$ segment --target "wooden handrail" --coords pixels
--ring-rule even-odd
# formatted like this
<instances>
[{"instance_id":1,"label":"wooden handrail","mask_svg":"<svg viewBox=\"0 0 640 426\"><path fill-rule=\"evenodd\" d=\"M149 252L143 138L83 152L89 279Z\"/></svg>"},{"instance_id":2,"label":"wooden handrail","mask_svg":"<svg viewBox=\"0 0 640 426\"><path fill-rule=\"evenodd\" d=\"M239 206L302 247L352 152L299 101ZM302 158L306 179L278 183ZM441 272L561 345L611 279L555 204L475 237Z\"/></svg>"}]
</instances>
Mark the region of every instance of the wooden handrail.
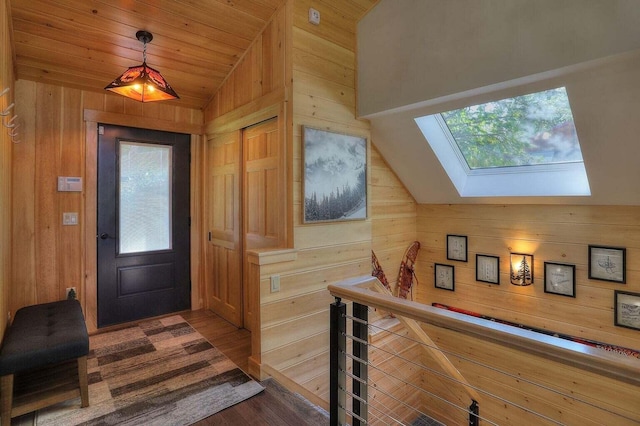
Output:
<instances>
[{"instance_id":1,"label":"wooden handrail","mask_svg":"<svg viewBox=\"0 0 640 426\"><path fill-rule=\"evenodd\" d=\"M419 321L399 315L397 318L409 332L413 338L415 340L422 344L425 349L433 358L439 366L459 383L461 384L472 401L479 401L479 396L477 392L455 366L439 348L436 343L432 340L420 325ZM389 296L393 296L390 290L385 287L376 277L370 284L369 288L381 294Z\"/></svg>"},{"instance_id":2,"label":"wooden handrail","mask_svg":"<svg viewBox=\"0 0 640 426\"><path fill-rule=\"evenodd\" d=\"M466 315L433 307L415 302L397 298L387 294L381 294L376 291L377 278L370 276L363 276L329 285L328 289L332 296L352 301L401 316L455 331L484 340L490 340L496 343L558 362L566 364L634 385L640 386L640 363L638 359L588 346L583 344Z\"/></svg>"}]
</instances>

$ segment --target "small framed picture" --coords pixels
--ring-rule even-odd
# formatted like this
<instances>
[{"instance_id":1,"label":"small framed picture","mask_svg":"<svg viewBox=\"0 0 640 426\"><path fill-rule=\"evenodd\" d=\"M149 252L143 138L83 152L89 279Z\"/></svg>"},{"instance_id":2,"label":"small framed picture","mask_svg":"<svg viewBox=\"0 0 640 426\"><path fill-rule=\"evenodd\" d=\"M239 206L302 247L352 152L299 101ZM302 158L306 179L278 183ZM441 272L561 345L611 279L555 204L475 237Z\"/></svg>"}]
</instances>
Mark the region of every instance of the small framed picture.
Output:
<instances>
[{"instance_id":1,"label":"small framed picture","mask_svg":"<svg viewBox=\"0 0 640 426\"><path fill-rule=\"evenodd\" d=\"M589 245L588 279L591 279L621 283L626 283L626 249L624 248L599 246Z\"/></svg>"},{"instance_id":2,"label":"small framed picture","mask_svg":"<svg viewBox=\"0 0 640 426\"><path fill-rule=\"evenodd\" d=\"M499 257L495 256L488 255L476 254L476 281L484 282L494 284L499 284Z\"/></svg>"},{"instance_id":3,"label":"small framed picture","mask_svg":"<svg viewBox=\"0 0 640 426\"><path fill-rule=\"evenodd\" d=\"M640 330L640 293L635 293L616 290L614 297L614 304L615 316L614 325L639 330Z\"/></svg>"},{"instance_id":4,"label":"small framed picture","mask_svg":"<svg viewBox=\"0 0 640 426\"><path fill-rule=\"evenodd\" d=\"M454 291L455 280L454 277L454 266L450 265L440 264L436 263L434 268L435 274L435 287L438 288L447 290Z\"/></svg>"},{"instance_id":5,"label":"small framed picture","mask_svg":"<svg viewBox=\"0 0 640 426\"><path fill-rule=\"evenodd\" d=\"M453 260L467 262L467 237L459 235L447 235L447 260Z\"/></svg>"},{"instance_id":6,"label":"small framed picture","mask_svg":"<svg viewBox=\"0 0 640 426\"><path fill-rule=\"evenodd\" d=\"M564 264L549 262L544 262L544 292L554 294L571 297L576 297L575 265Z\"/></svg>"}]
</instances>

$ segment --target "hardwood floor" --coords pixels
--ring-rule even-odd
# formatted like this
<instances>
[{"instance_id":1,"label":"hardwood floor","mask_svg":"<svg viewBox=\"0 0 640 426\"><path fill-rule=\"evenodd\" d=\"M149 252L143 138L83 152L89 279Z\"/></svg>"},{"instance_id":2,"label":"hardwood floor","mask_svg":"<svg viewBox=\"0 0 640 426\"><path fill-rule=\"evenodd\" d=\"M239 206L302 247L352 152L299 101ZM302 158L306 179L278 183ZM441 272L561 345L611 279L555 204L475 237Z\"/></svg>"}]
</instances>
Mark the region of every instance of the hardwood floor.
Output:
<instances>
[{"instance_id":1,"label":"hardwood floor","mask_svg":"<svg viewBox=\"0 0 640 426\"><path fill-rule=\"evenodd\" d=\"M192 311L182 312L179 314L186 320L201 334L229 358L244 371L248 371L248 359L251 353L251 336L250 332L244 329L239 329L216 314L209 310Z\"/></svg>"},{"instance_id":2,"label":"hardwood floor","mask_svg":"<svg viewBox=\"0 0 640 426\"><path fill-rule=\"evenodd\" d=\"M328 425L329 419L326 412L312 405L297 394L293 394L273 380L269 379L261 383L265 386L265 391L241 403L226 409L195 424L199 426L212 425L230 425L237 426L244 425L313 426ZM248 358L251 352L250 341L251 334L246 330L237 328L212 312L207 310L201 310L180 313L191 325L244 371L248 371Z\"/></svg>"}]
</instances>

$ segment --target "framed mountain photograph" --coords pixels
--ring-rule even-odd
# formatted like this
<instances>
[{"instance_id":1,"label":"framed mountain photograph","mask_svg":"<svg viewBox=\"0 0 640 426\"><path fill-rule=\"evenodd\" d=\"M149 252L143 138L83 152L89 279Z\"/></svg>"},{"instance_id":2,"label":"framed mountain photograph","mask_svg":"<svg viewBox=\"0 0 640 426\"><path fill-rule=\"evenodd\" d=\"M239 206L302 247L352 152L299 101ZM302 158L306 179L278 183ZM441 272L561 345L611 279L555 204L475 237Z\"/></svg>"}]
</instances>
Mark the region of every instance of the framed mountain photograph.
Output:
<instances>
[{"instance_id":1,"label":"framed mountain photograph","mask_svg":"<svg viewBox=\"0 0 640 426\"><path fill-rule=\"evenodd\" d=\"M367 219L367 138L326 131L303 126L303 161L304 223L352 220Z\"/></svg>"}]
</instances>

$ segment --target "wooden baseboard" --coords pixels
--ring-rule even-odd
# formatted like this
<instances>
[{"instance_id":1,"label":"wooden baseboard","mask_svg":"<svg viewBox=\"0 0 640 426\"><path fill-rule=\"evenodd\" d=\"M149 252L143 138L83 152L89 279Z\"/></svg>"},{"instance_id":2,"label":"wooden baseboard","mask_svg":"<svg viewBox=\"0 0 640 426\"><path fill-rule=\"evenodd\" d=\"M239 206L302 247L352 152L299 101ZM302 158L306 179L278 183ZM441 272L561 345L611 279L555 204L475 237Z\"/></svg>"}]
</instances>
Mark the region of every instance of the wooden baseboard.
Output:
<instances>
[{"instance_id":1,"label":"wooden baseboard","mask_svg":"<svg viewBox=\"0 0 640 426\"><path fill-rule=\"evenodd\" d=\"M255 379L259 381L263 381L270 376L262 371L262 366L259 360L252 356L248 357L248 374Z\"/></svg>"},{"instance_id":2,"label":"wooden baseboard","mask_svg":"<svg viewBox=\"0 0 640 426\"><path fill-rule=\"evenodd\" d=\"M279 383L288 389L289 391L297 393L301 395L313 404L314 404L328 411L329 409L329 402L323 399L281 373L272 367L266 364L261 365L262 372L267 374L273 378Z\"/></svg>"}]
</instances>

